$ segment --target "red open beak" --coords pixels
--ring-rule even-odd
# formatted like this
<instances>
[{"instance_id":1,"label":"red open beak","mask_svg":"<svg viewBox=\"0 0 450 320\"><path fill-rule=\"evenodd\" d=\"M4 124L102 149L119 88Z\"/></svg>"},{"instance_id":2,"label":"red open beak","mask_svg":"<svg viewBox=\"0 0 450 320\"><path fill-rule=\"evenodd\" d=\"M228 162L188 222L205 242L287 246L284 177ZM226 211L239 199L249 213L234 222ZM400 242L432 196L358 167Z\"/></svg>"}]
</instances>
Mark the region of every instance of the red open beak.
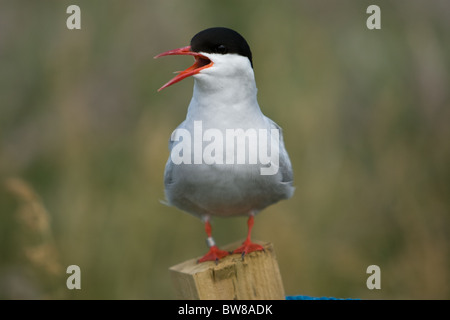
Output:
<instances>
[{"instance_id":1,"label":"red open beak","mask_svg":"<svg viewBox=\"0 0 450 320\"><path fill-rule=\"evenodd\" d=\"M163 56L174 55L189 55L194 56L195 62L192 66L183 71L177 71L178 75L176 76L160 88L159 87L158 92L165 88L186 78L193 75L198 74L202 70L210 67L214 64L210 59L203 55L197 52L191 51L191 46L187 46L181 48L167 51L160 54L153 58L158 58Z\"/></svg>"}]
</instances>

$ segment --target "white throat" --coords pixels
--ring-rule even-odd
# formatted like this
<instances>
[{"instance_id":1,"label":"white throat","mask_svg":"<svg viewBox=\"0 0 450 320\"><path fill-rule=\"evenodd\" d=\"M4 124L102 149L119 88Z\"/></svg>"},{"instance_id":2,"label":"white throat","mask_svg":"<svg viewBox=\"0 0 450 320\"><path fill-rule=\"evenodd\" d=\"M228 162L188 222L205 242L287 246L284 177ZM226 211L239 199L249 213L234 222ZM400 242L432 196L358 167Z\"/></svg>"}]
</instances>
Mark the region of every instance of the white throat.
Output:
<instances>
[{"instance_id":1,"label":"white throat","mask_svg":"<svg viewBox=\"0 0 450 320\"><path fill-rule=\"evenodd\" d=\"M262 115L257 100L257 91L253 69L248 58L233 54L224 55L216 54L206 54L202 53L210 58L214 63L213 67L202 70L199 74L194 76L194 86L192 99L188 111L188 119L198 120L202 120L226 118L235 123L240 123L239 119L245 120L254 117L258 118Z\"/></svg>"}]
</instances>

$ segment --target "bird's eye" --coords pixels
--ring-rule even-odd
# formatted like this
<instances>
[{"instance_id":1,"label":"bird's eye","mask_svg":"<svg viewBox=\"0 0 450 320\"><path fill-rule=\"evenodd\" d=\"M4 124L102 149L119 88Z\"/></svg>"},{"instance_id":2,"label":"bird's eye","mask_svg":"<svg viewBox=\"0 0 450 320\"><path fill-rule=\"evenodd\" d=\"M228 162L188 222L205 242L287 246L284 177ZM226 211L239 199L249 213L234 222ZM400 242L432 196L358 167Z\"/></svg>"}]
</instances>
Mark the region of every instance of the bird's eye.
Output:
<instances>
[{"instance_id":1,"label":"bird's eye","mask_svg":"<svg viewBox=\"0 0 450 320\"><path fill-rule=\"evenodd\" d=\"M224 54L228 53L226 52L228 51L226 46L222 44L221 44L219 45L218 45L216 49L217 51L217 53Z\"/></svg>"}]
</instances>

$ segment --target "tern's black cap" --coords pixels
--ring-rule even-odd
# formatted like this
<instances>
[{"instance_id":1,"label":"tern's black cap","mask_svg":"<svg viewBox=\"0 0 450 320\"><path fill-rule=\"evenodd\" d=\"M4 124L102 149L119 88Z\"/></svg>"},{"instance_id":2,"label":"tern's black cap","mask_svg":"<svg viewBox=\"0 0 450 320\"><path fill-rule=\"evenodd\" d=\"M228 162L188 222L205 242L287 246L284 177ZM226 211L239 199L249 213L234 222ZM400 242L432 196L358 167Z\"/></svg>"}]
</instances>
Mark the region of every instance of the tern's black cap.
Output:
<instances>
[{"instance_id":1,"label":"tern's black cap","mask_svg":"<svg viewBox=\"0 0 450 320\"><path fill-rule=\"evenodd\" d=\"M253 68L252 59L252 54L249 46L245 39L237 32L231 29L223 27L216 27L212 28L209 28L199 32L191 39L191 50L196 52L215 53L223 54L232 53L247 57Z\"/></svg>"}]
</instances>

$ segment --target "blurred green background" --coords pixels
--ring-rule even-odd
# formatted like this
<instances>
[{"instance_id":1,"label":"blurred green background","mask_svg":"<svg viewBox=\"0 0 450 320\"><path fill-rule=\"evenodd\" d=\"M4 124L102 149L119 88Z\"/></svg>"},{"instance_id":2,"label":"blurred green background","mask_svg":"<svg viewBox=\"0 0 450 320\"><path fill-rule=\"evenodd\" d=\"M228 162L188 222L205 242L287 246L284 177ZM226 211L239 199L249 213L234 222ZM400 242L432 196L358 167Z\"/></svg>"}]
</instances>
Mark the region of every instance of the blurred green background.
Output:
<instances>
[{"instance_id":1,"label":"blurred green background","mask_svg":"<svg viewBox=\"0 0 450 320\"><path fill-rule=\"evenodd\" d=\"M193 58L177 57L154 60L155 54L189 44L192 35L210 26L228 26L245 36L253 51L259 102L264 113L282 126L295 173L295 197L267 209L257 216L252 238L274 242L287 295L331 296L370 299L450 299L450 71L450 1L270 1L266 0L226 1L50 1L0 0L0 298L93 299L176 299L167 268L206 253L204 227L198 219L163 204L163 169L169 153L166 145L173 129L184 119L192 91L193 79L188 79L157 94L157 89L173 76L172 71L188 68ZM220 246L245 238L246 218L213 220L214 235ZM81 6L81 31L66 29L66 7L72 3ZM381 30L366 29L366 8L373 3L381 7ZM75 264L81 267L81 290L66 289L66 267ZM381 290L368 290L366 268L373 264L381 267Z\"/></svg>"}]
</instances>

